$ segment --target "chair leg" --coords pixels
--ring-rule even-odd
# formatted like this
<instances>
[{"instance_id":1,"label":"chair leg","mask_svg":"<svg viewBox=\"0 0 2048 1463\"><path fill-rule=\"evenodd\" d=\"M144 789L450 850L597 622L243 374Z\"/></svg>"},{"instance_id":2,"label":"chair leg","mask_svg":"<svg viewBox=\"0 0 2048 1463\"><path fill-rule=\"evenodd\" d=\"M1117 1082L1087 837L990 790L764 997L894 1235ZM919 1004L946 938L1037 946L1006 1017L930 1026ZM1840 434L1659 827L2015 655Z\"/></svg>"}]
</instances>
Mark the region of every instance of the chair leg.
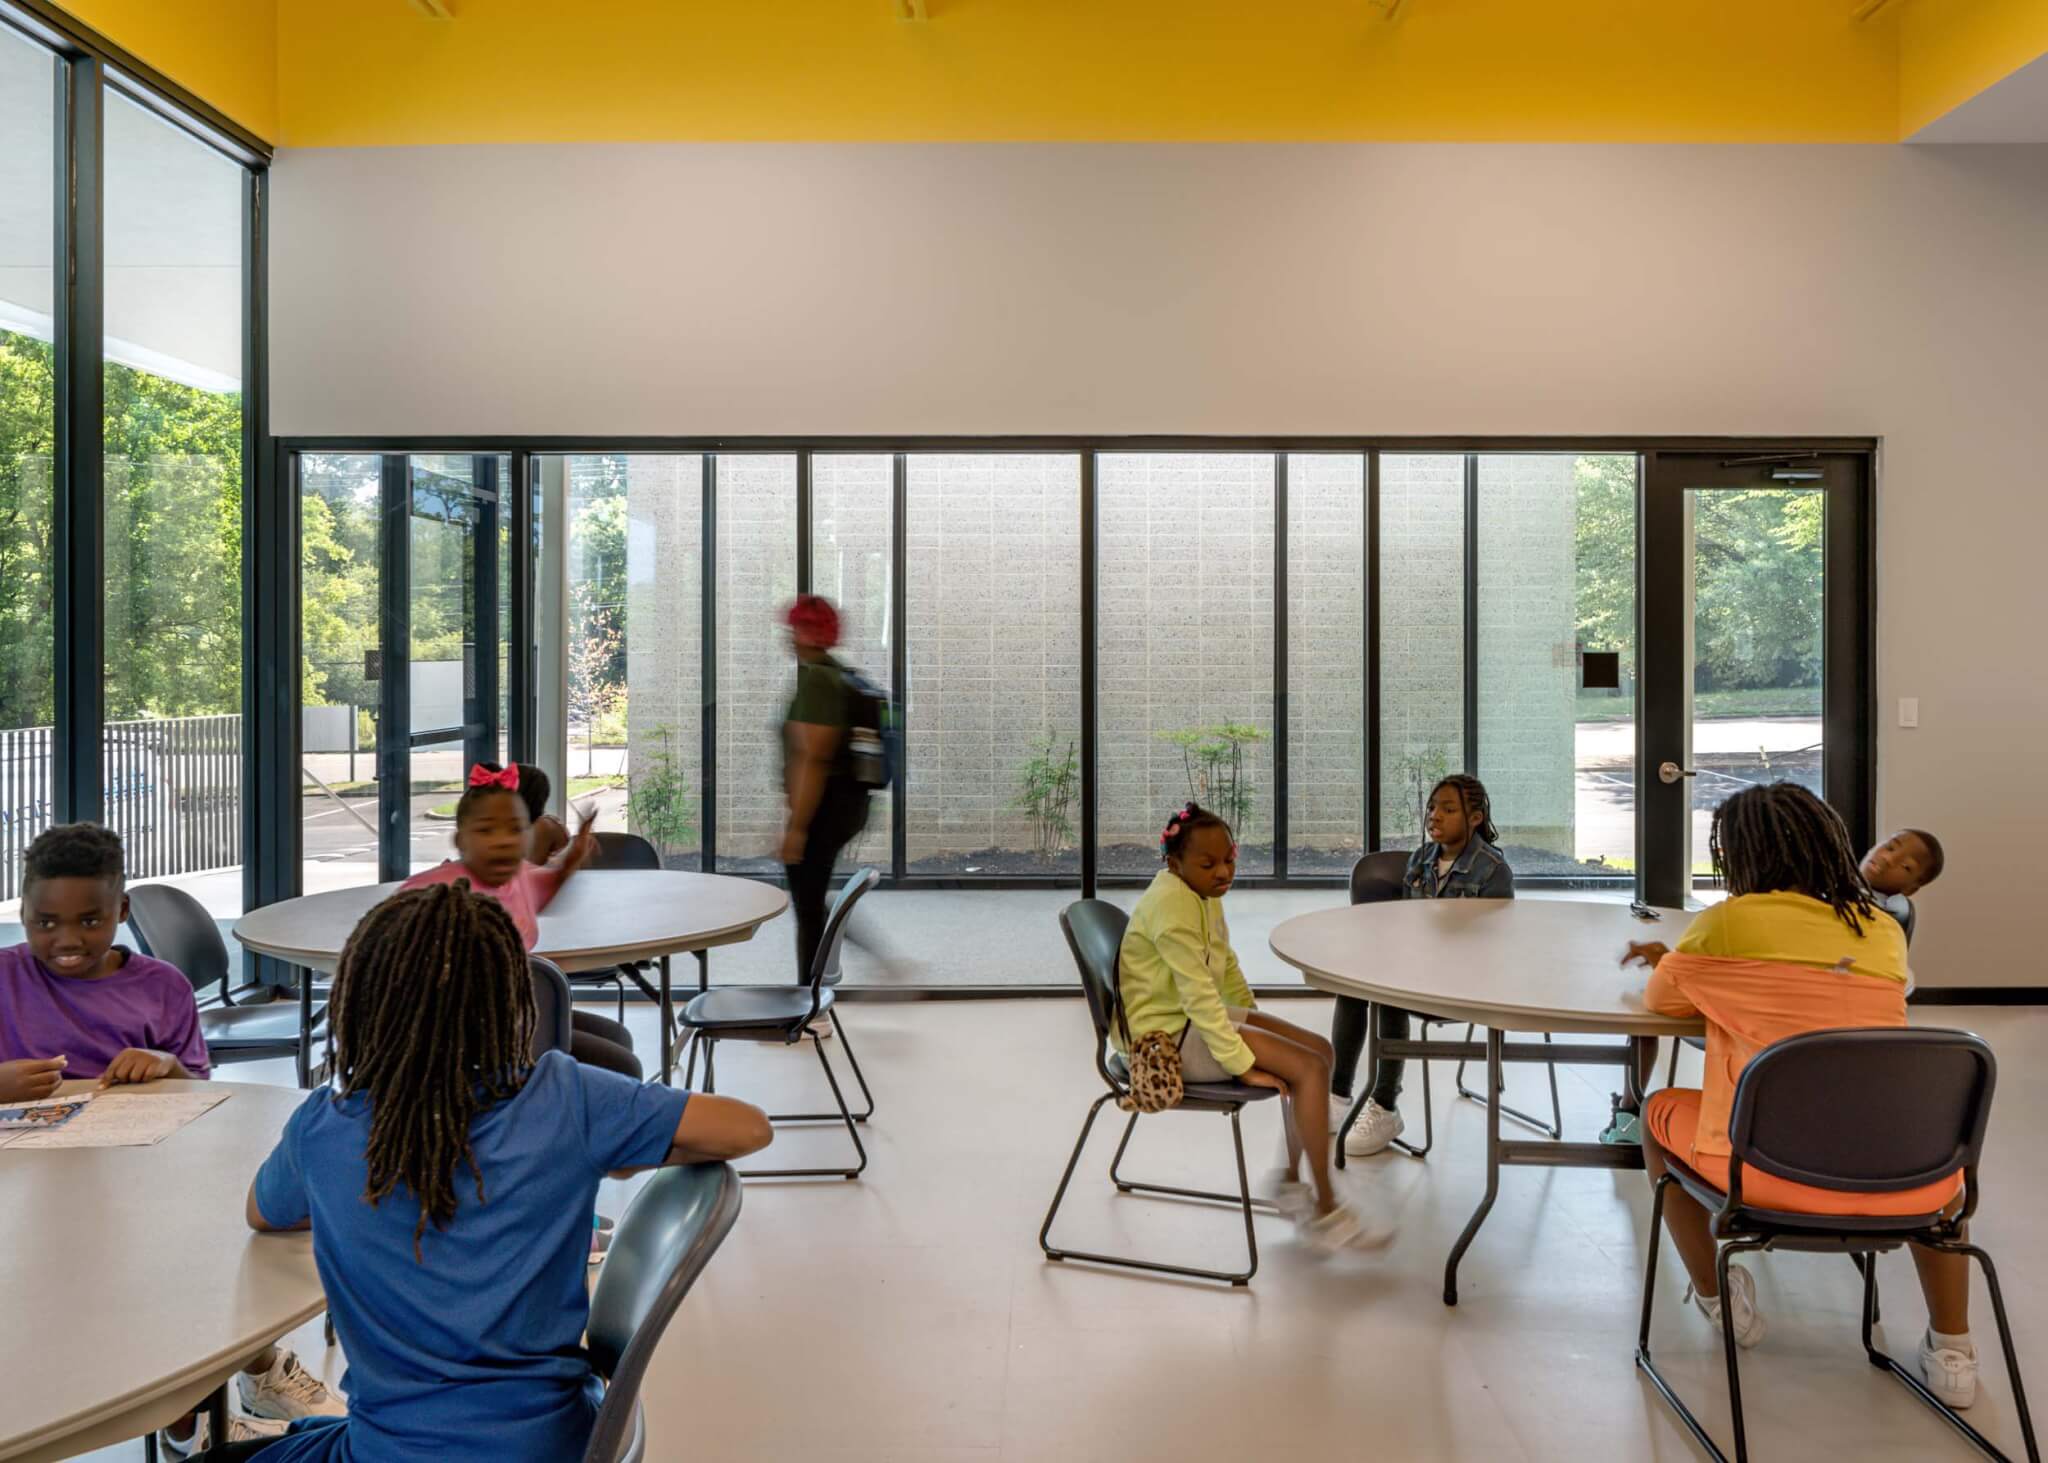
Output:
<instances>
[{"instance_id":1,"label":"chair leg","mask_svg":"<svg viewBox=\"0 0 2048 1463\"><path fill-rule=\"evenodd\" d=\"M858 1178L868 1164L868 1157L861 1142L854 1117L847 1104L822 1042L813 1041L813 1045L837 1106L837 1119L842 1122L858 1157L858 1164L850 1169L840 1167L764 1170L739 1170L741 1178L797 1178L840 1177L850 1181ZM707 1053L707 1083L711 1072L711 1057ZM771 1121L778 1120L771 1114Z\"/></svg>"},{"instance_id":2,"label":"chair leg","mask_svg":"<svg viewBox=\"0 0 2048 1463\"><path fill-rule=\"evenodd\" d=\"M156 1431L152 1430L144 1435L142 1439L145 1463L159 1463L159 1451Z\"/></svg>"},{"instance_id":3,"label":"chair leg","mask_svg":"<svg viewBox=\"0 0 2048 1463\"><path fill-rule=\"evenodd\" d=\"M839 1036L841 1047L851 1065L866 1104L865 1110L851 1114L856 1123L866 1123L875 1111L874 1101L851 1045L847 1039L842 1013L835 1007L833 1017ZM772 1122L824 1121L837 1122L841 1120L842 1113L835 1111L813 1113L769 1114ZM807 1028L805 1033L813 1043L820 1043L823 1039Z\"/></svg>"},{"instance_id":4,"label":"chair leg","mask_svg":"<svg viewBox=\"0 0 2048 1463\"><path fill-rule=\"evenodd\" d=\"M1666 1193L1673 1181L1667 1174L1655 1183L1646 1259L1644 1286L1635 1362L1706 1453L1717 1463L1728 1463L1725 1455L1655 1364L1650 1347L1650 1335Z\"/></svg>"},{"instance_id":5,"label":"chair leg","mask_svg":"<svg viewBox=\"0 0 2048 1463\"><path fill-rule=\"evenodd\" d=\"M1547 1064L1553 1109L1553 1119L1549 1124L1504 1102L1500 1106L1501 1114L1553 1139L1560 1139L1562 1132L1561 1115L1554 1062ZM1461 1060L1457 1067L1454 1079L1458 1095L1463 1098L1483 1103L1487 1100L1484 1094L1468 1089L1464 1083L1465 1060ZM1477 1023L1468 1023L1464 1040L1470 1042ZM1542 1033L1544 1043L1549 1044L1552 1040L1550 1033Z\"/></svg>"},{"instance_id":6,"label":"chair leg","mask_svg":"<svg viewBox=\"0 0 2048 1463\"><path fill-rule=\"evenodd\" d=\"M1676 1071L1680 1052L1684 1045L1683 1039L1674 1037L1671 1056L1667 1071L1666 1088L1675 1087Z\"/></svg>"},{"instance_id":7,"label":"chair leg","mask_svg":"<svg viewBox=\"0 0 2048 1463\"><path fill-rule=\"evenodd\" d=\"M1419 1066L1424 1124L1423 1142L1418 1146L1402 1138L1394 1138L1391 1145L1408 1156L1418 1159L1424 1159L1433 1147L1433 1101L1431 1093L1430 1068L1428 1058L1420 1059ZM1422 1024L1423 1033L1426 1040L1428 1022Z\"/></svg>"},{"instance_id":8,"label":"chair leg","mask_svg":"<svg viewBox=\"0 0 2048 1463\"><path fill-rule=\"evenodd\" d=\"M704 1090L707 1093L715 1093L715 1038L705 1037L705 1064L706 1078Z\"/></svg>"},{"instance_id":9,"label":"chair leg","mask_svg":"<svg viewBox=\"0 0 2048 1463\"><path fill-rule=\"evenodd\" d=\"M693 1027L685 1037L685 1052L686 1064L684 1088L689 1089L693 1084L699 1034Z\"/></svg>"},{"instance_id":10,"label":"chair leg","mask_svg":"<svg viewBox=\"0 0 2048 1463\"><path fill-rule=\"evenodd\" d=\"M1849 1257L1859 1273L1866 1281L1867 1288L1870 1292L1871 1311L1870 1320L1873 1324L1881 1322L1881 1314L1878 1309L1875 1279L1875 1254L1852 1253ZM1866 1331L1865 1343L1867 1348L1869 1339Z\"/></svg>"},{"instance_id":11,"label":"chair leg","mask_svg":"<svg viewBox=\"0 0 2048 1463\"><path fill-rule=\"evenodd\" d=\"M626 985L624 978L615 972L614 981L617 999L617 1020L623 1025L625 1021Z\"/></svg>"},{"instance_id":12,"label":"chair leg","mask_svg":"<svg viewBox=\"0 0 2048 1463\"><path fill-rule=\"evenodd\" d=\"M1254 1212L1274 1209L1270 1203L1251 1197L1238 1107L1230 1108L1234 1154L1239 1182L1237 1193L1189 1190L1122 1180L1117 1173L1139 1113L1132 1113L1111 1166L1111 1179L1120 1192L1158 1193L1181 1198L1202 1199L1231 1204L1242 1212L1246 1231L1247 1265L1242 1271L1219 1271L1104 1254L1069 1250L1051 1245L1050 1232L1102 1105L1116 1096L1113 1092L1102 1095L1091 1106L1042 1226L1038 1240L1048 1261L1058 1262L1070 1259L1123 1268L1227 1282L1235 1286L1247 1286L1259 1267L1254 1222Z\"/></svg>"},{"instance_id":13,"label":"chair leg","mask_svg":"<svg viewBox=\"0 0 2048 1463\"><path fill-rule=\"evenodd\" d=\"M2008 1456L1930 1390L1916 1371L1877 1347L1872 1337L1876 1306L1875 1264L1871 1262L1866 1270L1863 1335L1867 1356L1871 1364L1889 1372L1987 1457L2007 1463ZM1937 1247L1974 1258L1982 1269L1991 1298L2009 1382L2029 1463L2039 1463L2040 1455L2009 1326L2009 1322L1996 1272L1988 1254L1974 1245L1957 1243Z\"/></svg>"},{"instance_id":14,"label":"chair leg","mask_svg":"<svg viewBox=\"0 0 2048 1463\"><path fill-rule=\"evenodd\" d=\"M1735 1463L1747 1463L1745 1423L1741 1399L1738 1355L1739 1348L1736 1340L1732 1305L1728 1303L1730 1266L1735 1253L1762 1248L1759 1244L1738 1242L1720 1245L1716 1258L1717 1292L1722 1298L1721 1314L1724 1352L1728 1378L1731 1419L1735 1442Z\"/></svg>"}]
</instances>

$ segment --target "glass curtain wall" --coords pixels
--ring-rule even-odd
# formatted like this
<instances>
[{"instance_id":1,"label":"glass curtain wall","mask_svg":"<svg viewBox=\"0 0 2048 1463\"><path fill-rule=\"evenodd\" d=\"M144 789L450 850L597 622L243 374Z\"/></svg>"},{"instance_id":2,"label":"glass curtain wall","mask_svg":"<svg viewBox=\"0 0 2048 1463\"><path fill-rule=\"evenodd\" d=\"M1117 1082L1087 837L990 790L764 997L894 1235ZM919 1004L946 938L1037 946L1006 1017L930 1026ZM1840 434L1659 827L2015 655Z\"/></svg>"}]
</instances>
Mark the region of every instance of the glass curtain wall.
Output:
<instances>
[{"instance_id":1,"label":"glass curtain wall","mask_svg":"<svg viewBox=\"0 0 2048 1463\"><path fill-rule=\"evenodd\" d=\"M898 693L894 684L892 654L894 503L894 456L887 454L818 454L812 458L812 591L833 602L841 617L841 640L833 655L894 699ZM872 797L866 829L839 854L839 867L845 871L872 864L886 871L892 859L893 799L886 795Z\"/></svg>"},{"instance_id":2,"label":"glass curtain wall","mask_svg":"<svg viewBox=\"0 0 2048 1463\"><path fill-rule=\"evenodd\" d=\"M1381 845L1386 848L1413 849L1421 841L1422 807L1434 782L1446 773L1466 770L1464 693L1465 601L1465 457L1452 454L1383 454L1380 460L1380 642L1381 664Z\"/></svg>"},{"instance_id":3,"label":"glass curtain wall","mask_svg":"<svg viewBox=\"0 0 2048 1463\"><path fill-rule=\"evenodd\" d=\"M376 748L379 729L380 488L383 459L375 455L303 454L297 461L301 572L301 759L299 796L303 893L378 883Z\"/></svg>"},{"instance_id":4,"label":"glass curtain wall","mask_svg":"<svg viewBox=\"0 0 2048 1463\"><path fill-rule=\"evenodd\" d=\"M717 870L730 873L780 873L779 850L784 808L781 728L794 684L794 663L782 617L797 590L797 466L795 454L721 455L714 458L716 615L714 626L717 683L716 766Z\"/></svg>"},{"instance_id":5,"label":"glass curtain wall","mask_svg":"<svg viewBox=\"0 0 2048 1463\"><path fill-rule=\"evenodd\" d=\"M105 631L104 820L123 835L130 879L168 879L185 887L219 917L241 913L241 589L243 462L242 347L242 170L237 164L111 89L104 103L105 312L104 419Z\"/></svg>"},{"instance_id":6,"label":"glass curtain wall","mask_svg":"<svg viewBox=\"0 0 2048 1463\"><path fill-rule=\"evenodd\" d=\"M54 796L53 450L55 429L53 279L56 60L51 53L0 25L0 922L11 921L18 906L21 856L27 845L52 820Z\"/></svg>"},{"instance_id":7,"label":"glass curtain wall","mask_svg":"<svg viewBox=\"0 0 2048 1463\"><path fill-rule=\"evenodd\" d=\"M1345 876L1366 847L1367 642L1373 628L1367 622L1367 548L1366 459L1361 455L1291 454L1287 459L1287 605L1289 877Z\"/></svg>"}]
</instances>

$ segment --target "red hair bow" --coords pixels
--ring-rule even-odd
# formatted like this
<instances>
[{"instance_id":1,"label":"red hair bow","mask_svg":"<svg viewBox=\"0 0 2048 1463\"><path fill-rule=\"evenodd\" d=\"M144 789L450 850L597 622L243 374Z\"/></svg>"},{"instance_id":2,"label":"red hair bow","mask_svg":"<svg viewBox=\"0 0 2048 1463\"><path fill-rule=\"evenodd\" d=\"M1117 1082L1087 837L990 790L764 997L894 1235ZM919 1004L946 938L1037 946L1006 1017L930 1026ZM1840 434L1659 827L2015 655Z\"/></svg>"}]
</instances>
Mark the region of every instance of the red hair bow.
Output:
<instances>
[{"instance_id":1,"label":"red hair bow","mask_svg":"<svg viewBox=\"0 0 2048 1463\"><path fill-rule=\"evenodd\" d=\"M519 784L519 776L516 764L494 771L482 764L472 766L467 785L472 788L498 787L517 792Z\"/></svg>"}]
</instances>

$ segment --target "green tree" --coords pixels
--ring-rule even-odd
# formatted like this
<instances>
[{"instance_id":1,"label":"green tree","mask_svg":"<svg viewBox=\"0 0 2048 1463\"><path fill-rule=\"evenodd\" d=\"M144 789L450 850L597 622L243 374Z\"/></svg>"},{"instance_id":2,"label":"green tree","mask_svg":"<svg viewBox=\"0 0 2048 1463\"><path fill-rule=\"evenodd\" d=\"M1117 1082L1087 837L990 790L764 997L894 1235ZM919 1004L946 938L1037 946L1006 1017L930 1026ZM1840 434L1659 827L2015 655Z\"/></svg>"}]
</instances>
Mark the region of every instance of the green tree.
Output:
<instances>
[{"instance_id":1,"label":"green tree","mask_svg":"<svg viewBox=\"0 0 2048 1463\"><path fill-rule=\"evenodd\" d=\"M50 724L54 714L51 662L53 653L51 606L53 557L51 474L54 422L54 353L50 344L0 330L0 728Z\"/></svg>"}]
</instances>

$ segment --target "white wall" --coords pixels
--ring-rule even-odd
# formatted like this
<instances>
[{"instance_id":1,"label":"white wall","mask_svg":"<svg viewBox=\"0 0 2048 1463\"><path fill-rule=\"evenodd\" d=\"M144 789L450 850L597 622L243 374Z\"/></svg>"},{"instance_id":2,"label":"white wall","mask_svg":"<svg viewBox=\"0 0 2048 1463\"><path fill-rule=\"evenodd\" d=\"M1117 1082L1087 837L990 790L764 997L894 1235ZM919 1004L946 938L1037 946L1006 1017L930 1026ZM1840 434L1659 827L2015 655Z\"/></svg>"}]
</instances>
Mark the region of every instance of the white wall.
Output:
<instances>
[{"instance_id":1,"label":"white wall","mask_svg":"<svg viewBox=\"0 0 2048 1463\"><path fill-rule=\"evenodd\" d=\"M1333 146L676 146L352 149L281 154L274 179L273 426L281 435L1062 433L1856 434L1880 436L1880 698L1920 697L1921 729L1881 731L1880 819L1931 824L1951 845L1950 876L1925 901L1916 965L1926 984L2042 983L2027 904L2043 821L2030 773L2048 702L2037 624L2048 610L2036 548L2048 535L2048 426L2040 365L2048 330L2048 148Z\"/></svg>"}]
</instances>

